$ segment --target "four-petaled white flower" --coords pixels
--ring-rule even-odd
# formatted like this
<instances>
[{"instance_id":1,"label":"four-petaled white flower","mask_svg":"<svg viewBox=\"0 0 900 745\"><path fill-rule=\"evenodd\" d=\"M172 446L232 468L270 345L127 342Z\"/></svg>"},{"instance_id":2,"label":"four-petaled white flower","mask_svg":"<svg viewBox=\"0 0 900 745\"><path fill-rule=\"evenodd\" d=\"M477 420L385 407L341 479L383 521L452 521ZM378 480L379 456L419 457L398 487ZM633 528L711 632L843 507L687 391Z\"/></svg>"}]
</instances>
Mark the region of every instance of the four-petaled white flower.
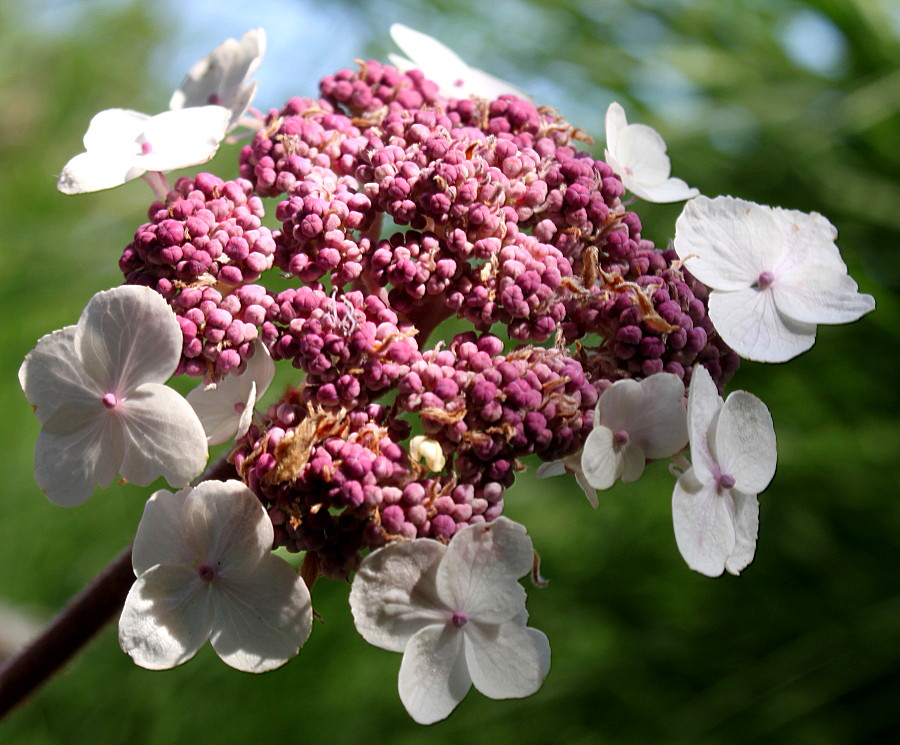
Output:
<instances>
[{"instance_id":1,"label":"four-petaled white flower","mask_svg":"<svg viewBox=\"0 0 900 745\"><path fill-rule=\"evenodd\" d=\"M679 476L673 495L673 519L675 536L681 554L692 569L709 576L720 576L724 570L736 575L753 560L756 545L759 509L757 495L767 487L774 475L776 466L776 439L771 417L765 405L756 397L744 391L735 391L723 402L709 373L699 364L694 369L688 397L688 414L692 467Z\"/></svg>"},{"instance_id":2,"label":"four-petaled white flower","mask_svg":"<svg viewBox=\"0 0 900 745\"><path fill-rule=\"evenodd\" d=\"M456 53L434 38L400 24L393 24L390 29L391 37L408 58L393 54L388 55L392 64L402 71L418 68L429 79L438 84L441 94L446 97L464 98L470 95L493 100L506 93L522 99L530 99L526 93L507 82L467 65Z\"/></svg>"},{"instance_id":3,"label":"four-petaled white flower","mask_svg":"<svg viewBox=\"0 0 900 745\"><path fill-rule=\"evenodd\" d=\"M670 373L657 373L639 381L627 379L617 381L600 396L595 409L594 425L585 442L581 458L581 468L587 482L596 489L608 489L620 478L625 482L636 481L642 474L647 460L671 456L684 448L688 440L686 413L683 401L684 387L680 377ZM594 507L598 505L596 493L592 491L588 498Z\"/></svg>"},{"instance_id":4,"label":"four-petaled white flower","mask_svg":"<svg viewBox=\"0 0 900 745\"><path fill-rule=\"evenodd\" d=\"M404 652L399 675L399 694L404 705L415 721L426 725L446 718L473 685L484 694L496 699L525 697L537 691L550 668L550 648L544 633L526 626L525 591L516 579L532 571L534 560L533 545L522 526L500 516L494 522L468 525L455 534L448 546L427 538L404 543L392 543L370 554L363 562L352 584L350 604L357 629L369 643L391 651Z\"/></svg>"},{"instance_id":5,"label":"four-petaled white flower","mask_svg":"<svg viewBox=\"0 0 900 745\"><path fill-rule=\"evenodd\" d=\"M784 362L813 347L817 324L839 324L854 321L875 308L874 297L859 293L857 283L850 277L835 242L838 233L832 224L820 214L773 208L722 195L713 199L701 197L688 203L676 223L675 250L692 274L712 290L709 299L709 317L724 341L743 358L765 362Z\"/></svg>"},{"instance_id":6,"label":"four-petaled white flower","mask_svg":"<svg viewBox=\"0 0 900 745\"><path fill-rule=\"evenodd\" d=\"M271 553L274 536L272 524L259 500L242 482L206 481L178 492L158 491L148 500L134 543L132 558L136 580L127 597L119 623L119 643L138 665L150 669L167 669L188 661L208 639L219 657L230 666L246 672L264 672L278 667L294 656L310 634L312 618L310 595L304 582L287 562Z\"/></svg>"},{"instance_id":7,"label":"four-petaled white flower","mask_svg":"<svg viewBox=\"0 0 900 745\"><path fill-rule=\"evenodd\" d=\"M216 445L244 435L249 428L256 403L269 387L275 375L275 367L267 348L257 339L252 357L248 360L246 370L241 374L231 374L214 386L200 385L188 394L187 399L199 417L206 433L208 445Z\"/></svg>"},{"instance_id":8,"label":"four-petaled white flower","mask_svg":"<svg viewBox=\"0 0 900 745\"><path fill-rule=\"evenodd\" d=\"M628 124L623 107L614 101L608 108L605 121L606 141L605 157L608 164L621 179L625 187L636 196L650 202L665 203L687 200L699 194L699 190L690 187L682 180L671 176L671 164L666 152L666 144L660 135L651 127L641 124Z\"/></svg>"},{"instance_id":9,"label":"four-petaled white flower","mask_svg":"<svg viewBox=\"0 0 900 745\"><path fill-rule=\"evenodd\" d=\"M208 455L206 439L201 423L185 398L163 384L174 372L182 355L182 333L172 310L160 295L147 287L123 286L96 294L85 308L77 324L42 337L19 369L19 381L42 427L35 449L35 479L50 501L65 506L81 504L91 496L95 483L107 488L119 472L128 481L145 487L161 475L173 486L184 486L204 469Z\"/></svg>"},{"instance_id":10,"label":"four-petaled white flower","mask_svg":"<svg viewBox=\"0 0 900 745\"><path fill-rule=\"evenodd\" d=\"M172 110L209 105L221 105L230 111L228 130L232 129L249 107L256 93L257 81L248 82L248 78L255 73L265 52L266 40L264 29L260 28L246 32L240 41L229 38L192 66L179 88L172 95L169 106Z\"/></svg>"},{"instance_id":11,"label":"four-petaled white flower","mask_svg":"<svg viewBox=\"0 0 900 745\"><path fill-rule=\"evenodd\" d=\"M141 176L147 172L165 172L203 163L213 158L226 131L231 112L221 106L201 106L166 112L153 116L130 110L111 109L100 112L93 117L84 138L85 152L73 157L60 173L57 185L58 190L67 194L92 192L115 187Z\"/></svg>"}]
</instances>

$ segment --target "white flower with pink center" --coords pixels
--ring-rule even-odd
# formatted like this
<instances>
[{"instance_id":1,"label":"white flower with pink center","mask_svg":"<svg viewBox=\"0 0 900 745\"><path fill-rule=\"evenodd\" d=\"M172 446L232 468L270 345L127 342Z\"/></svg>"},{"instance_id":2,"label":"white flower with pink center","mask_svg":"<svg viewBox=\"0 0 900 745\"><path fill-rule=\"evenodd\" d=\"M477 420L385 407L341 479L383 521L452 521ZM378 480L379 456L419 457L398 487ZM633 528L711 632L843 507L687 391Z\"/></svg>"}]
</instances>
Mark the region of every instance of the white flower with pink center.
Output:
<instances>
[{"instance_id":1,"label":"white flower with pink center","mask_svg":"<svg viewBox=\"0 0 900 745\"><path fill-rule=\"evenodd\" d=\"M173 110L210 105L219 105L228 109L230 116L228 130L232 129L249 107L256 93L257 81L247 82L259 66L266 49L266 36L263 28L247 31L240 41L229 38L192 66L178 90L172 95L169 106Z\"/></svg>"},{"instance_id":2,"label":"white flower with pink center","mask_svg":"<svg viewBox=\"0 0 900 745\"><path fill-rule=\"evenodd\" d=\"M534 568L533 546L523 527L501 516L492 522L469 525L457 532L447 546L430 538L390 544L367 555L353 581L349 602L357 629L370 644L403 654L399 677L399 691L402 703L415 721L427 725L446 718L474 685L481 693L494 699L521 698L537 692L550 668L550 647L544 633L526 626L525 591L517 580Z\"/></svg>"},{"instance_id":3,"label":"white flower with pink center","mask_svg":"<svg viewBox=\"0 0 900 745\"><path fill-rule=\"evenodd\" d=\"M253 355L249 358L245 371L240 374L231 374L217 384L208 386L200 385L188 394L187 399L199 417L206 433L209 445L216 445L244 435L249 428L256 403L269 387L275 375L275 365L265 345L256 340Z\"/></svg>"},{"instance_id":4,"label":"white flower with pink center","mask_svg":"<svg viewBox=\"0 0 900 745\"><path fill-rule=\"evenodd\" d=\"M772 420L767 408L758 398L744 391L735 391L723 402L709 373L701 366L695 366L688 396L688 417L692 466L679 476L673 495L673 520L676 539L681 554L692 569L709 576L720 576L725 570L736 575L753 560L757 540L759 507L757 497L770 483L776 468L776 438Z\"/></svg>"},{"instance_id":5,"label":"white flower with pink center","mask_svg":"<svg viewBox=\"0 0 900 745\"><path fill-rule=\"evenodd\" d=\"M133 110L111 109L100 112L93 117L84 138L85 152L71 158L59 175L57 189L66 194L86 193L112 188L139 177L148 172L161 173L207 162L214 156L225 134L230 117L229 110L221 106L202 106L164 112L153 117Z\"/></svg>"},{"instance_id":6,"label":"white flower with pink center","mask_svg":"<svg viewBox=\"0 0 900 745\"><path fill-rule=\"evenodd\" d=\"M96 294L85 308L77 325L65 328L43 337L19 369L19 381L42 426L35 450L35 479L48 498L58 505L69 506L85 503L97 485L109 487L118 472L128 481L144 487L162 475L172 486L184 486L202 471L209 455L202 425L185 398L163 384L174 372L181 357L182 333L172 310L160 295L147 287L123 286Z\"/></svg>"},{"instance_id":7,"label":"white flower with pink center","mask_svg":"<svg viewBox=\"0 0 900 745\"><path fill-rule=\"evenodd\" d=\"M817 324L840 324L854 321L875 308L874 297L859 293L857 284L849 275L836 245L837 231L827 219L818 214L769 207L726 196L710 199L702 196L688 203L677 221L674 248L692 274L710 288L709 317L724 341L738 354L747 359L765 362L785 362L814 346Z\"/></svg>"},{"instance_id":8,"label":"white flower with pink center","mask_svg":"<svg viewBox=\"0 0 900 745\"><path fill-rule=\"evenodd\" d=\"M671 165L663 138L651 127L641 124L628 124L624 108L614 101L609 107L605 118L606 140L605 160L621 179L625 187L636 196L649 202L666 203L686 200L699 194L699 190L689 187L683 180L671 177Z\"/></svg>"},{"instance_id":9,"label":"white flower with pink center","mask_svg":"<svg viewBox=\"0 0 900 745\"><path fill-rule=\"evenodd\" d=\"M407 57L392 54L388 55L391 63L401 71L419 69L430 80L438 84L442 95L449 98L464 98L475 96L492 100L507 93L522 99L530 99L527 94L509 83L482 71L468 66L457 54L433 37L400 24L393 24L390 29L391 37Z\"/></svg>"},{"instance_id":10,"label":"white flower with pink center","mask_svg":"<svg viewBox=\"0 0 900 745\"><path fill-rule=\"evenodd\" d=\"M130 590L119 623L119 643L138 665L150 669L168 669L189 660L208 639L223 662L239 670L257 673L275 669L297 654L311 632L312 615L310 596L305 583L288 563L271 552L274 536L272 524L259 500L242 482L207 481L176 493L160 490L149 499L135 539L132 558L136 581Z\"/></svg>"}]
</instances>

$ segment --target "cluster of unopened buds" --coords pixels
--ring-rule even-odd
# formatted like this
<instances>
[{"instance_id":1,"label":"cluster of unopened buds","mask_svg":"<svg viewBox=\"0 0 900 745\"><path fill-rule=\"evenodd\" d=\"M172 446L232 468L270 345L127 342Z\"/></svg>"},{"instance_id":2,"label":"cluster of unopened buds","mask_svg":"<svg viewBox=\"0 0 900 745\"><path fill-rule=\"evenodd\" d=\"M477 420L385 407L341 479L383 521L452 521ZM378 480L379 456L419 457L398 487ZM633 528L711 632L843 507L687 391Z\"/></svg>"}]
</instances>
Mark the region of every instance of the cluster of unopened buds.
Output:
<instances>
[{"instance_id":1,"label":"cluster of unopened buds","mask_svg":"<svg viewBox=\"0 0 900 745\"><path fill-rule=\"evenodd\" d=\"M120 477L141 486L163 476L176 491L158 490L147 503L131 555L136 578L119 621L120 645L142 667L165 669L189 660L207 639L226 664L255 673L278 667L298 652L312 630L311 589L318 577L352 579L350 605L356 627L370 643L400 653L399 697L416 722L431 723L447 717L472 685L491 698L524 697L537 691L550 667L549 640L527 624L523 575L538 577L536 554L525 528L504 516L505 498L528 455L541 460L538 476L573 474L594 507L598 490L637 480L650 460L672 458L674 539L688 566L706 575L737 574L754 559L759 500L774 475L777 449L772 419L763 402L743 390L721 397L741 358L783 362L812 347L817 325L852 322L875 307L873 297L859 293L835 247L836 230L823 216L757 205L728 195L709 199L671 175L665 144L653 128L629 122L617 102L607 110L604 160L586 152L587 136L516 88L468 66L437 41L397 25L392 35L409 56L386 66L372 60L322 79L318 98L295 98L265 114L250 108L265 39L261 29L224 43L193 67L165 113L151 116L120 109L101 112L90 123L83 152L64 166L57 187L68 194L106 189L143 176L157 197L120 257L124 285L93 296L77 324L43 337L21 366L20 381L42 427L35 453L35 480L53 503L75 506ZM634 200L686 203L668 249L643 239L641 221L629 207ZM205 171L169 184L162 172L203 163L245 133L237 177L226 180ZM225 443L234 479L191 484L207 466L208 446ZM282 360L299 369L295 384L266 409L256 409ZM470 326L447 342L433 342L432 331L452 317ZM173 375L194 376L200 385L185 399L164 384ZM297 570L282 551L303 554Z\"/></svg>"}]
</instances>

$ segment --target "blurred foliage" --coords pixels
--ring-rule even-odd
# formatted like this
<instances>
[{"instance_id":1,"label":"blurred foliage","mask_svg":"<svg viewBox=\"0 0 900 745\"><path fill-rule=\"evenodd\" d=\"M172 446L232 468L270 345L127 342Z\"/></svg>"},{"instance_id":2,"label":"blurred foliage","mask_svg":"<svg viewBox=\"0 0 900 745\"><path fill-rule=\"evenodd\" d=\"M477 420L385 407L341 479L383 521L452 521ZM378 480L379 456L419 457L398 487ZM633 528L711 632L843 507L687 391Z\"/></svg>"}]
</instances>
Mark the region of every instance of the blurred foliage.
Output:
<instances>
[{"instance_id":1,"label":"blurred foliage","mask_svg":"<svg viewBox=\"0 0 900 745\"><path fill-rule=\"evenodd\" d=\"M876 313L851 326L819 328L820 344L785 367L745 364L732 386L756 392L772 409L779 438L780 469L762 500L759 556L741 578L706 579L689 571L678 556L670 527L671 476L658 463L639 484L612 488L593 513L570 478L537 483L526 473L509 495L507 514L527 525L543 557L549 588L528 593L532 622L552 639L554 666L541 692L524 701L494 702L473 692L449 720L425 730L408 720L395 691L400 657L368 646L354 633L342 584L320 582L313 597L323 618L297 660L258 679L228 669L207 649L180 669L164 673L142 671L119 651L112 627L0 727L2 741L26 745L63 742L119 743L472 742L809 744L882 742L896 729L900 679L900 544L897 313L900 128L899 12L895 4L873 0L522 0L518 2L344 2L372 32L372 54L389 48L383 31L394 18L440 37L473 63L543 93L577 124L596 131L613 96L625 103L631 119L657 126L668 142L676 174L710 195L723 193L828 215L840 231L839 245L855 279L879 301ZM38 427L15 381L18 365L40 335L74 322L92 293L121 282L115 262L150 200L141 182L95 195L64 197L53 190L54 175L76 151L91 115L114 105L156 112L169 100L150 72L148 58L171 33L178 14L146 3L0 3L0 229L3 265L0 405L12 418L0 435L9 480L0 507L0 596L48 618L115 556L133 533L149 490L118 485L71 512L46 503L32 480L31 458ZM785 36L804 18L830 30L838 51L825 70L800 66ZM679 206L637 205L649 236L667 241ZM232 173L236 149L225 149L216 162Z\"/></svg>"}]
</instances>

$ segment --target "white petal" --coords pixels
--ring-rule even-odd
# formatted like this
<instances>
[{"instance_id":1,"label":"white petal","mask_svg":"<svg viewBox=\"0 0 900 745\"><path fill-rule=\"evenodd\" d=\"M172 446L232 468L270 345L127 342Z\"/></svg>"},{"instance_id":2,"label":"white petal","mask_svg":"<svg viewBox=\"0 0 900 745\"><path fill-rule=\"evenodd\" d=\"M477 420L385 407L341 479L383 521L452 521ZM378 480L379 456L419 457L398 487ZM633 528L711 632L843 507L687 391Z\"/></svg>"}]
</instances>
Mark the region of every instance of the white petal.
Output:
<instances>
[{"instance_id":1,"label":"white petal","mask_svg":"<svg viewBox=\"0 0 900 745\"><path fill-rule=\"evenodd\" d=\"M183 341L179 325L173 312L161 295L147 287L124 285L116 288L95 294L84 310L79 320L75 336L75 343L86 371L104 390L124 398L142 383L161 383L168 379L175 370L180 359Z\"/></svg>"},{"instance_id":2,"label":"white petal","mask_svg":"<svg viewBox=\"0 0 900 745\"><path fill-rule=\"evenodd\" d=\"M730 573L736 575L752 562L755 553L758 530L759 516L759 505L756 495L750 494L744 494L737 490L732 490L735 507L735 514L734 518L736 538L735 547L725 563L726 570Z\"/></svg>"},{"instance_id":3,"label":"white petal","mask_svg":"<svg viewBox=\"0 0 900 745\"><path fill-rule=\"evenodd\" d=\"M686 444L688 439L686 410L682 400L684 395L684 386L682 380L676 375L669 373L656 373L640 381L641 397L640 408L628 423L626 428L630 437L629 442L638 442L645 453L646 457L652 459L668 457L680 451Z\"/></svg>"},{"instance_id":4,"label":"white petal","mask_svg":"<svg viewBox=\"0 0 900 745\"><path fill-rule=\"evenodd\" d=\"M248 361L246 370L240 375L230 374L213 389L202 384L188 394L187 399L199 417L206 433L209 445L215 445L243 435L250 426L256 401L264 394L274 377L275 367L268 350L261 342L256 341L254 355Z\"/></svg>"},{"instance_id":5,"label":"white petal","mask_svg":"<svg viewBox=\"0 0 900 745\"><path fill-rule=\"evenodd\" d=\"M525 603L525 592L517 579L531 571L534 559L533 545L523 526L502 516L491 522L466 526L454 535L437 570L436 583L438 597L453 611L463 611L472 618L485 623L502 623L520 613Z\"/></svg>"},{"instance_id":6,"label":"white petal","mask_svg":"<svg viewBox=\"0 0 900 745\"><path fill-rule=\"evenodd\" d=\"M183 565L192 565L196 559L186 544L182 530L181 518L184 501L191 490L190 486L173 494L166 490L160 490L154 493L147 502L137 531L132 552L132 562L135 574L140 576L158 564Z\"/></svg>"},{"instance_id":7,"label":"white petal","mask_svg":"<svg viewBox=\"0 0 900 745\"><path fill-rule=\"evenodd\" d=\"M778 223L770 210L754 203L723 196L712 199L701 196L688 202L676 222L676 235L672 246L694 276L709 287L718 290L738 290L750 287L758 281L761 272L774 270L785 251L783 229Z\"/></svg>"},{"instance_id":8,"label":"white petal","mask_svg":"<svg viewBox=\"0 0 900 745\"><path fill-rule=\"evenodd\" d=\"M625 184L633 194L649 202L662 204L688 200L699 195L699 188L689 187L685 181L678 178L672 177L658 184L640 183Z\"/></svg>"},{"instance_id":9,"label":"white petal","mask_svg":"<svg viewBox=\"0 0 900 745\"><path fill-rule=\"evenodd\" d=\"M290 565L281 558L268 553L253 574L236 579L224 577L213 581L216 611L213 622L211 644L220 658L230 666L242 671L258 673L277 668L296 655L310 634L312 622L312 609L309 592L304 582Z\"/></svg>"},{"instance_id":10,"label":"white petal","mask_svg":"<svg viewBox=\"0 0 900 745\"><path fill-rule=\"evenodd\" d=\"M151 118L146 124L142 140L150 145L148 154L138 156L136 163L148 171L169 171L207 162L214 156L225 134L230 118L230 112L222 106L202 106L164 112Z\"/></svg>"},{"instance_id":11,"label":"white petal","mask_svg":"<svg viewBox=\"0 0 900 745\"><path fill-rule=\"evenodd\" d=\"M599 501L597 491L590 483L582 471L576 470L574 473L578 484L581 488L590 505L596 509L599 505Z\"/></svg>"},{"instance_id":12,"label":"white petal","mask_svg":"<svg viewBox=\"0 0 900 745\"><path fill-rule=\"evenodd\" d=\"M531 695L539 689L549 669L550 657L549 642L544 634L514 621L498 625L471 623L463 627L466 661L474 686L483 694L494 699L520 698Z\"/></svg>"},{"instance_id":13,"label":"white petal","mask_svg":"<svg viewBox=\"0 0 900 745\"><path fill-rule=\"evenodd\" d=\"M64 403L98 404L104 393L86 373L76 353L75 342L76 326L69 326L41 338L34 349L26 357L19 370L19 380L24 393L35 410L36 417L42 424Z\"/></svg>"},{"instance_id":14,"label":"white petal","mask_svg":"<svg viewBox=\"0 0 900 745\"><path fill-rule=\"evenodd\" d=\"M220 574L224 580L240 579L254 575L261 561L269 555L274 541L274 530L262 504L251 490L239 480L204 481L189 491L184 500L181 515L182 532L187 546L197 561L217 566Z\"/></svg>"},{"instance_id":15,"label":"white petal","mask_svg":"<svg viewBox=\"0 0 900 745\"><path fill-rule=\"evenodd\" d=\"M718 494L714 483L700 485L689 470L678 479L673 494L673 525L678 548L690 568L711 577L720 576L724 570L726 559L733 553L736 543L734 520L730 504L732 498L729 492Z\"/></svg>"},{"instance_id":16,"label":"white petal","mask_svg":"<svg viewBox=\"0 0 900 745\"><path fill-rule=\"evenodd\" d=\"M132 110L118 109L108 109L100 112L93 117L83 140L86 151L103 151L110 152L116 150L127 153L140 151L133 146L141 135L147 122L151 117L146 114Z\"/></svg>"},{"instance_id":17,"label":"white petal","mask_svg":"<svg viewBox=\"0 0 900 745\"><path fill-rule=\"evenodd\" d=\"M391 651L402 652L413 635L426 626L436 624L445 625L448 614L453 613L436 597L435 578L438 564L446 552L446 546L432 539L419 539L406 543L392 543L369 554L363 561L353 580L349 600L356 628L368 643Z\"/></svg>"},{"instance_id":18,"label":"white petal","mask_svg":"<svg viewBox=\"0 0 900 745\"><path fill-rule=\"evenodd\" d=\"M412 718L419 724L429 724L445 719L465 696L472 683L466 667L462 635L459 630L451 626L432 625L423 628L410 638L403 657L399 674L398 687L401 701Z\"/></svg>"},{"instance_id":19,"label":"white petal","mask_svg":"<svg viewBox=\"0 0 900 745\"><path fill-rule=\"evenodd\" d=\"M126 157L119 152L92 151L76 155L66 163L58 178L57 189L61 192L68 195L93 192L113 188L141 176L146 171L141 165L136 165L134 155L130 154Z\"/></svg>"},{"instance_id":20,"label":"white petal","mask_svg":"<svg viewBox=\"0 0 900 745\"><path fill-rule=\"evenodd\" d=\"M781 314L776 306L773 287L761 291L751 288L730 292L713 290L709 299L709 317L722 338L737 354L746 359L762 362L784 362L808 350L815 343L816 325L795 321Z\"/></svg>"},{"instance_id":21,"label":"white petal","mask_svg":"<svg viewBox=\"0 0 900 745\"><path fill-rule=\"evenodd\" d=\"M630 379L623 379L616 382L601 395L596 406L594 420L595 425L601 424L614 432L623 429L627 429L629 424L639 413L643 399L640 382Z\"/></svg>"},{"instance_id":22,"label":"white petal","mask_svg":"<svg viewBox=\"0 0 900 745\"><path fill-rule=\"evenodd\" d=\"M200 581L197 572L188 567L174 566L156 566L145 573L134 583L127 597L119 622L119 640L121 648L140 666L154 670L169 669L190 659L209 637L211 629L211 586Z\"/></svg>"},{"instance_id":23,"label":"white petal","mask_svg":"<svg viewBox=\"0 0 900 745\"><path fill-rule=\"evenodd\" d=\"M730 394L723 407L715 424L714 455L722 472L734 476L735 488L743 492L757 494L767 487L774 475L776 466L776 438L771 416L765 404L752 394L742 391L737 391Z\"/></svg>"},{"instance_id":24,"label":"white petal","mask_svg":"<svg viewBox=\"0 0 900 745\"><path fill-rule=\"evenodd\" d=\"M666 146L662 137L651 127L641 124L631 124L619 132L617 147L613 155L630 170L632 179L642 184L660 184L670 177L671 169L670 161L666 154Z\"/></svg>"},{"instance_id":25,"label":"white petal","mask_svg":"<svg viewBox=\"0 0 900 745\"><path fill-rule=\"evenodd\" d=\"M643 473L646 463L647 458L640 442L636 440L631 440L622 449L622 471L621 478L623 482L630 483L638 480Z\"/></svg>"},{"instance_id":26,"label":"white petal","mask_svg":"<svg viewBox=\"0 0 900 745\"><path fill-rule=\"evenodd\" d=\"M806 263L780 275L772 287L775 304L780 312L796 321L817 324L840 324L854 321L875 308L875 301L871 295L858 293L858 285L846 272L835 269L831 264Z\"/></svg>"},{"instance_id":27,"label":"white petal","mask_svg":"<svg viewBox=\"0 0 900 745\"><path fill-rule=\"evenodd\" d=\"M542 463L536 470L535 474L536 478L546 478L564 475L567 471L564 461L560 459L554 461Z\"/></svg>"},{"instance_id":28,"label":"white petal","mask_svg":"<svg viewBox=\"0 0 900 745\"><path fill-rule=\"evenodd\" d=\"M693 370L689 392L687 414L694 476L705 484L710 482L713 477L712 473L717 464L710 447L708 434L716 419L723 404L715 384L706 368L701 365L696 365Z\"/></svg>"},{"instance_id":29,"label":"white petal","mask_svg":"<svg viewBox=\"0 0 900 745\"><path fill-rule=\"evenodd\" d=\"M162 475L171 486L184 486L203 471L208 458L206 438L202 425L187 401L173 390L161 384L147 383L136 390L125 400L121 402L116 412L125 432L126 446L124 460L120 472L125 479L140 486L145 486Z\"/></svg>"},{"instance_id":30,"label":"white petal","mask_svg":"<svg viewBox=\"0 0 900 745\"><path fill-rule=\"evenodd\" d=\"M124 446L120 427L101 405L76 403L62 405L44 424L35 446L35 480L49 500L61 506L74 506L84 503L92 494L97 483L103 488L111 484L122 463Z\"/></svg>"},{"instance_id":31,"label":"white petal","mask_svg":"<svg viewBox=\"0 0 900 745\"><path fill-rule=\"evenodd\" d=\"M608 108L605 119L605 131L607 147L607 157L612 153L616 153L618 148L618 139L620 134L627 126L627 118L623 107L617 102L612 102Z\"/></svg>"},{"instance_id":32,"label":"white petal","mask_svg":"<svg viewBox=\"0 0 900 745\"><path fill-rule=\"evenodd\" d=\"M604 426L595 426L586 439L582 455L581 466L586 480L593 488L602 490L610 488L621 475L624 469L624 456L623 449L614 447L614 436L612 431Z\"/></svg>"}]
</instances>

